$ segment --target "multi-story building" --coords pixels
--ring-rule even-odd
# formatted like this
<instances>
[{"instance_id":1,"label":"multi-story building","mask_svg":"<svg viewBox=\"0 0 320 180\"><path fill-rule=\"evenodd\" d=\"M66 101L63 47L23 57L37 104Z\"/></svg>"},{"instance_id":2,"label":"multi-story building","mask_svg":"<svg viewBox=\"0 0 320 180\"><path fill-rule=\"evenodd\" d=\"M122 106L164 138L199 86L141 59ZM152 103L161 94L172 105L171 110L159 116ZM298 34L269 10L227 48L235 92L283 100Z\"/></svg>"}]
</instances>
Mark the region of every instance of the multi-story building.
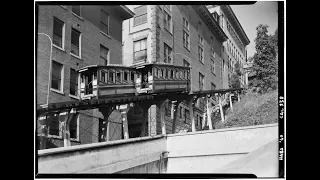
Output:
<instances>
[{"instance_id":1,"label":"multi-story building","mask_svg":"<svg viewBox=\"0 0 320 180\"><path fill-rule=\"evenodd\" d=\"M224 51L222 66L223 72L222 70L223 76L223 88L228 88L228 83L232 73L235 71L235 66L236 62L238 62L242 71L242 74L240 78L241 87L247 86L248 80L248 72L243 71L244 65L247 61L247 53L246 47L250 42L246 34L237 18L232 9L229 5L208 5L207 7L214 18L218 21L220 26L228 37L227 41L223 43L223 47Z\"/></svg>"},{"instance_id":2,"label":"multi-story building","mask_svg":"<svg viewBox=\"0 0 320 180\"><path fill-rule=\"evenodd\" d=\"M208 10L205 5L131 5L127 7L136 13L134 17L123 22L123 63L127 65L135 65L158 62L191 67L191 87L192 91L216 89L223 88L223 80L221 74L221 68L223 60L223 42L227 41L227 36ZM149 110L149 135L157 134L161 134L160 121L160 114L156 106L152 106ZM190 126L191 121L189 115L189 110L186 103L181 103L178 108L177 131L182 130ZM196 105L195 112L195 117L197 128L201 128L205 104L204 99L199 99ZM172 133L172 120L170 108L170 102L166 108L166 133ZM132 117L128 116L129 122Z\"/></svg>"},{"instance_id":3,"label":"multi-story building","mask_svg":"<svg viewBox=\"0 0 320 180\"><path fill-rule=\"evenodd\" d=\"M70 5L66 6L58 5L38 5L37 8L37 44L36 62L37 68L36 74L37 84L36 88L37 96L37 105L67 101L79 99L79 89L80 79L76 70L88 65L93 65L122 64L122 21L133 17L134 13L125 6L118 5L114 6L83 5ZM78 117L70 121L70 133L71 145L91 143L99 141L99 119L94 117L99 116L98 110L88 110L80 112ZM49 125L48 134L51 143L48 148L63 146L61 128L61 124L57 118L53 118Z\"/></svg>"}]
</instances>

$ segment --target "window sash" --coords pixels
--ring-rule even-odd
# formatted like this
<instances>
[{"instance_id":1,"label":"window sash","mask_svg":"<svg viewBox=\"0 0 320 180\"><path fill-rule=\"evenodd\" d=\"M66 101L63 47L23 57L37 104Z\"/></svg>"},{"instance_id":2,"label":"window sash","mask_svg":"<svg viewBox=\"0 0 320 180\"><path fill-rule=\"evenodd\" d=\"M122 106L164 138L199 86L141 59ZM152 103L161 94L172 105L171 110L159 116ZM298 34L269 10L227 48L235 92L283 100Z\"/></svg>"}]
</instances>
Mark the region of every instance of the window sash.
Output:
<instances>
[{"instance_id":1,"label":"window sash","mask_svg":"<svg viewBox=\"0 0 320 180\"><path fill-rule=\"evenodd\" d=\"M62 47L63 36L63 32L64 22L63 22L56 18L54 18L53 31L53 44L58 45L56 46Z\"/></svg>"},{"instance_id":2,"label":"window sash","mask_svg":"<svg viewBox=\"0 0 320 180\"><path fill-rule=\"evenodd\" d=\"M75 55L79 56L80 52L79 54L80 50L80 35L81 33L73 29L72 28L71 41L71 53Z\"/></svg>"},{"instance_id":3,"label":"window sash","mask_svg":"<svg viewBox=\"0 0 320 180\"><path fill-rule=\"evenodd\" d=\"M147 22L147 6L145 5L143 6L141 6L134 9L135 14L134 21L134 25L139 25L144 23Z\"/></svg>"}]
</instances>

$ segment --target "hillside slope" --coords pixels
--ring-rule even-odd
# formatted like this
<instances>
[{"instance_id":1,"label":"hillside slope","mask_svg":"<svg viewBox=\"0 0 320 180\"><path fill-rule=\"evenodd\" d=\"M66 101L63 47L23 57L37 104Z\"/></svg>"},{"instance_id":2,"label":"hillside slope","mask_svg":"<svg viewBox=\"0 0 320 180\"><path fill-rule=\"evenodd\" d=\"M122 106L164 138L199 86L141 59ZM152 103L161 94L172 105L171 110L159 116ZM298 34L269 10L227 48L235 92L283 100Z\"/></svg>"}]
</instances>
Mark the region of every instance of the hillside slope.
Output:
<instances>
[{"instance_id":1,"label":"hillside slope","mask_svg":"<svg viewBox=\"0 0 320 180\"><path fill-rule=\"evenodd\" d=\"M261 95L254 93L248 93L242 98L240 102L236 102L233 106L233 113L229 108L225 113L227 118L223 124L221 121L215 123L215 128L217 129L233 127L240 127L244 126L257 125L274 123L278 123L278 91L274 91L269 93Z\"/></svg>"}]
</instances>

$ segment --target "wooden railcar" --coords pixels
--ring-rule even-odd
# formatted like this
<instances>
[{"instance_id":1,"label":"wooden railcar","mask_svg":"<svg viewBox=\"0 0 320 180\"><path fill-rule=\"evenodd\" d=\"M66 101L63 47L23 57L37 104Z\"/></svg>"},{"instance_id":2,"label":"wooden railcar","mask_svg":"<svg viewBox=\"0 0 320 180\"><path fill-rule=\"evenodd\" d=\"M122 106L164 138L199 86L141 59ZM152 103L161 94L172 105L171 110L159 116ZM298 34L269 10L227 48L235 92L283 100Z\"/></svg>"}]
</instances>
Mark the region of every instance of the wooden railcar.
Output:
<instances>
[{"instance_id":1,"label":"wooden railcar","mask_svg":"<svg viewBox=\"0 0 320 180\"><path fill-rule=\"evenodd\" d=\"M120 65L109 65L105 66L97 65L92 65L84 67L79 70L81 80L80 87L80 95L81 99L90 99L94 98L96 99L109 96L122 96L124 95L137 94L135 86L137 78L140 76L140 72L134 68Z\"/></svg>"},{"instance_id":2,"label":"wooden railcar","mask_svg":"<svg viewBox=\"0 0 320 180\"><path fill-rule=\"evenodd\" d=\"M147 93L172 92L190 92L190 67L179 66L168 64L147 64L135 67L142 75L138 77L136 85L136 89L139 94L143 93Z\"/></svg>"},{"instance_id":3,"label":"wooden railcar","mask_svg":"<svg viewBox=\"0 0 320 180\"><path fill-rule=\"evenodd\" d=\"M96 99L111 96L117 96L134 95L147 93L149 94L163 92L190 92L190 67L178 66L167 64L146 64L142 66L134 66L110 65L105 66L97 65L92 65L84 67L79 70L81 80L80 87L80 97L82 100L95 98Z\"/></svg>"}]
</instances>

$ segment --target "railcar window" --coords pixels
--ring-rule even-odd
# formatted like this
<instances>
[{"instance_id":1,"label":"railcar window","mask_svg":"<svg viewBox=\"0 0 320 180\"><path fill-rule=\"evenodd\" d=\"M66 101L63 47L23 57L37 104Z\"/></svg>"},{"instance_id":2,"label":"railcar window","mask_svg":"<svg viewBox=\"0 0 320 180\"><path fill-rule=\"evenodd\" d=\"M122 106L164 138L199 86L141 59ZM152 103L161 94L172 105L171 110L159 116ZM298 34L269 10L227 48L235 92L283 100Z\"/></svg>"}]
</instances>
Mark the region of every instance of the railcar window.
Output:
<instances>
[{"instance_id":1,"label":"railcar window","mask_svg":"<svg viewBox=\"0 0 320 180\"><path fill-rule=\"evenodd\" d=\"M153 68L153 76L157 77L158 75L158 69L157 68Z\"/></svg>"},{"instance_id":2,"label":"railcar window","mask_svg":"<svg viewBox=\"0 0 320 180\"><path fill-rule=\"evenodd\" d=\"M159 77L162 78L163 76L163 70L161 69L159 70L160 74Z\"/></svg>"},{"instance_id":3,"label":"railcar window","mask_svg":"<svg viewBox=\"0 0 320 180\"><path fill-rule=\"evenodd\" d=\"M109 80L110 82L114 82L114 72L113 71L109 71Z\"/></svg>"},{"instance_id":4,"label":"railcar window","mask_svg":"<svg viewBox=\"0 0 320 180\"><path fill-rule=\"evenodd\" d=\"M117 82L121 82L121 74L118 70L116 73L116 80Z\"/></svg>"},{"instance_id":5,"label":"railcar window","mask_svg":"<svg viewBox=\"0 0 320 180\"><path fill-rule=\"evenodd\" d=\"M124 81L128 81L128 72L124 72L124 76L123 79Z\"/></svg>"},{"instance_id":6,"label":"railcar window","mask_svg":"<svg viewBox=\"0 0 320 180\"><path fill-rule=\"evenodd\" d=\"M103 82L105 82L105 72L103 71L101 71L101 76L100 80Z\"/></svg>"},{"instance_id":7,"label":"railcar window","mask_svg":"<svg viewBox=\"0 0 320 180\"><path fill-rule=\"evenodd\" d=\"M131 81L135 82L134 81L134 72L131 72Z\"/></svg>"},{"instance_id":8,"label":"railcar window","mask_svg":"<svg viewBox=\"0 0 320 180\"><path fill-rule=\"evenodd\" d=\"M164 69L165 73L165 77L163 78L167 79L169 77L168 72L168 70Z\"/></svg>"},{"instance_id":9,"label":"railcar window","mask_svg":"<svg viewBox=\"0 0 320 180\"><path fill-rule=\"evenodd\" d=\"M179 75L179 71L177 69L176 71L176 79L180 79Z\"/></svg>"},{"instance_id":10,"label":"railcar window","mask_svg":"<svg viewBox=\"0 0 320 180\"><path fill-rule=\"evenodd\" d=\"M171 78L174 79L175 78L174 75L174 70L171 70Z\"/></svg>"},{"instance_id":11,"label":"railcar window","mask_svg":"<svg viewBox=\"0 0 320 180\"><path fill-rule=\"evenodd\" d=\"M180 79L183 79L183 76L184 74L182 70L180 72Z\"/></svg>"}]
</instances>

